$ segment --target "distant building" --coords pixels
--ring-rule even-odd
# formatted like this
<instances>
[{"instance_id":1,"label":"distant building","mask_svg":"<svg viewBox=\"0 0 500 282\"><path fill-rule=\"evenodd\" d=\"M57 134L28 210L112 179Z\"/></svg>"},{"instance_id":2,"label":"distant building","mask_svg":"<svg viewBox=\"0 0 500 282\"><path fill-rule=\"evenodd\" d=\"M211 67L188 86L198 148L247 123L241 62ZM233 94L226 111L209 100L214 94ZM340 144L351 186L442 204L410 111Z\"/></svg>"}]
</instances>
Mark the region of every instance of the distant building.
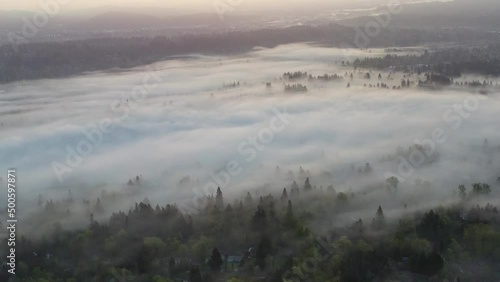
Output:
<instances>
[{"instance_id":1,"label":"distant building","mask_svg":"<svg viewBox=\"0 0 500 282\"><path fill-rule=\"evenodd\" d=\"M225 269L228 271L238 271L239 268L243 260L243 257L238 255L229 255L225 260Z\"/></svg>"}]
</instances>

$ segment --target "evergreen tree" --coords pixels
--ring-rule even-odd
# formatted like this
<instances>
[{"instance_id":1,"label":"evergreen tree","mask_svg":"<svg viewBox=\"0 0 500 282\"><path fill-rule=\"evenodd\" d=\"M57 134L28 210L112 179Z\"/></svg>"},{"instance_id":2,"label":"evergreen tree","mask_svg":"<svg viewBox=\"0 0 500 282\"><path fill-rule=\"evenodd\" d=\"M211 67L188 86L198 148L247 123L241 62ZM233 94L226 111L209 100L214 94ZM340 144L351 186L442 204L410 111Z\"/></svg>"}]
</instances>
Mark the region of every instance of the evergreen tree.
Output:
<instances>
[{"instance_id":1,"label":"evergreen tree","mask_svg":"<svg viewBox=\"0 0 500 282\"><path fill-rule=\"evenodd\" d=\"M256 264L261 270L265 270L266 264L266 260L267 256L271 253L272 249L272 244L268 237L267 236L263 236L260 241L256 252Z\"/></svg>"},{"instance_id":2,"label":"evergreen tree","mask_svg":"<svg viewBox=\"0 0 500 282\"><path fill-rule=\"evenodd\" d=\"M252 206L253 204L253 199L250 193L251 192L247 192L245 199L245 205L248 206Z\"/></svg>"},{"instance_id":3,"label":"evergreen tree","mask_svg":"<svg viewBox=\"0 0 500 282\"><path fill-rule=\"evenodd\" d=\"M97 200L94 208L95 212L99 214L99 213L103 213L104 211L104 210L101 203L100 198L97 198Z\"/></svg>"},{"instance_id":4,"label":"evergreen tree","mask_svg":"<svg viewBox=\"0 0 500 282\"><path fill-rule=\"evenodd\" d=\"M304 188L305 191L311 191L312 189L312 187L309 180L309 177L307 177L305 181Z\"/></svg>"},{"instance_id":5,"label":"evergreen tree","mask_svg":"<svg viewBox=\"0 0 500 282\"><path fill-rule=\"evenodd\" d=\"M305 171L300 165L299 170L299 177L302 178L307 176Z\"/></svg>"},{"instance_id":6,"label":"evergreen tree","mask_svg":"<svg viewBox=\"0 0 500 282\"><path fill-rule=\"evenodd\" d=\"M382 230L385 226L385 217L382 209L381 206L379 206L376 212L376 216L372 221L372 229L377 230Z\"/></svg>"},{"instance_id":7,"label":"evergreen tree","mask_svg":"<svg viewBox=\"0 0 500 282\"><path fill-rule=\"evenodd\" d=\"M221 187L218 187L216 193L215 203L221 210L224 207L223 194L220 188Z\"/></svg>"},{"instance_id":8,"label":"evergreen tree","mask_svg":"<svg viewBox=\"0 0 500 282\"><path fill-rule=\"evenodd\" d=\"M280 174L281 176L281 171L279 167L280 166L276 166L275 173L275 175L279 176Z\"/></svg>"},{"instance_id":9,"label":"evergreen tree","mask_svg":"<svg viewBox=\"0 0 500 282\"><path fill-rule=\"evenodd\" d=\"M288 194L286 188L284 188L282 193L281 198L282 201L286 201L288 198Z\"/></svg>"},{"instance_id":10,"label":"evergreen tree","mask_svg":"<svg viewBox=\"0 0 500 282\"><path fill-rule=\"evenodd\" d=\"M422 238L429 240L437 251L445 251L446 247L450 241L449 229L447 226L447 224L439 214L431 210L430 212L426 213L420 222L416 227L417 234Z\"/></svg>"},{"instance_id":11,"label":"evergreen tree","mask_svg":"<svg viewBox=\"0 0 500 282\"><path fill-rule=\"evenodd\" d=\"M380 205L379 206L377 210L376 215L378 217L384 217L384 214L382 209Z\"/></svg>"},{"instance_id":12,"label":"evergreen tree","mask_svg":"<svg viewBox=\"0 0 500 282\"><path fill-rule=\"evenodd\" d=\"M293 181L291 188L291 194L295 196L299 196L298 195L299 188L297 183L295 182L297 181Z\"/></svg>"},{"instance_id":13,"label":"evergreen tree","mask_svg":"<svg viewBox=\"0 0 500 282\"><path fill-rule=\"evenodd\" d=\"M364 173L370 174L369 173L373 172L373 169L369 163L366 163L365 166Z\"/></svg>"},{"instance_id":14,"label":"evergreen tree","mask_svg":"<svg viewBox=\"0 0 500 282\"><path fill-rule=\"evenodd\" d=\"M216 272L220 272L221 268L223 264L222 256L217 248L214 248L212 251L211 257L210 258L208 264L212 270L212 271Z\"/></svg>"},{"instance_id":15,"label":"evergreen tree","mask_svg":"<svg viewBox=\"0 0 500 282\"><path fill-rule=\"evenodd\" d=\"M354 223L352 227L352 230L357 233L360 234L362 234L364 231L364 227L362 219L360 219Z\"/></svg>"},{"instance_id":16,"label":"evergreen tree","mask_svg":"<svg viewBox=\"0 0 500 282\"><path fill-rule=\"evenodd\" d=\"M254 229L254 230L259 231L264 231L267 226L267 220L266 213L263 208L259 205L256 212L252 218L251 222Z\"/></svg>"},{"instance_id":17,"label":"evergreen tree","mask_svg":"<svg viewBox=\"0 0 500 282\"><path fill-rule=\"evenodd\" d=\"M287 206L286 214L285 215L284 222L285 226L290 227L290 228L295 226L296 220L294 216L292 203L291 200L289 200Z\"/></svg>"},{"instance_id":18,"label":"evergreen tree","mask_svg":"<svg viewBox=\"0 0 500 282\"><path fill-rule=\"evenodd\" d=\"M193 266L190 271L190 276L189 281L192 282L203 282L203 281L200 270L198 267L195 267Z\"/></svg>"}]
</instances>

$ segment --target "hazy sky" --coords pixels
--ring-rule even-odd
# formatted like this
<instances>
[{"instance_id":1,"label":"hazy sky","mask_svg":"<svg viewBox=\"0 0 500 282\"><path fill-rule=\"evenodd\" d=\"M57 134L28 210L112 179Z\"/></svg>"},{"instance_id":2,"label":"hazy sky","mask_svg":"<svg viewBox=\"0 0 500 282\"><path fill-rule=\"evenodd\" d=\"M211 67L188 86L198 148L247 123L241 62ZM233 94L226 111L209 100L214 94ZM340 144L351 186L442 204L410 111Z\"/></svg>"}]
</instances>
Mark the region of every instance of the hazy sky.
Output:
<instances>
[{"instance_id":1,"label":"hazy sky","mask_svg":"<svg viewBox=\"0 0 500 282\"><path fill-rule=\"evenodd\" d=\"M0 0L0 9L5 10L19 9L24 10L41 10L40 3L45 3L54 1L58 1L65 10L93 8L111 5L123 7L164 7L170 9L184 9L189 8L199 10L213 9L214 3L227 3L234 7L258 9L270 9L282 7L291 8L295 6L306 6L311 9L320 4L327 4L332 7L346 5L354 7L359 5L382 4L386 4L396 0L304 0L277 0L272 2L264 0L172 0L168 1L156 0L64 0L24 0L20 1L10 0ZM407 2L407 0L401 0L401 2Z\"/></svg>"}]
</instances>

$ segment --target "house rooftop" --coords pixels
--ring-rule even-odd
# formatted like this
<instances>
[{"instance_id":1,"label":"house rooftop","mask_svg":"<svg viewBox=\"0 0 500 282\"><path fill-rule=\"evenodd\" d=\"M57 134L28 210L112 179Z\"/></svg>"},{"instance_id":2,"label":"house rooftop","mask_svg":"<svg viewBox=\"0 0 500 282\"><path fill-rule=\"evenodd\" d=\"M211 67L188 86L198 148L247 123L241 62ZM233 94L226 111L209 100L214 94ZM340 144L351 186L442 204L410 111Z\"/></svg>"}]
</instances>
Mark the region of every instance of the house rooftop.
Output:
<instances>
[{"instance_id":1,"label":"house rooftop","mask_svg":"<svg viewBox=\"0 0 500 282\"><path fill-rule=\"evenodd\" d=\"M242 261L242 256L228 256L226 261L229 263L238 263Z\"/></svg>"}]
</instances>

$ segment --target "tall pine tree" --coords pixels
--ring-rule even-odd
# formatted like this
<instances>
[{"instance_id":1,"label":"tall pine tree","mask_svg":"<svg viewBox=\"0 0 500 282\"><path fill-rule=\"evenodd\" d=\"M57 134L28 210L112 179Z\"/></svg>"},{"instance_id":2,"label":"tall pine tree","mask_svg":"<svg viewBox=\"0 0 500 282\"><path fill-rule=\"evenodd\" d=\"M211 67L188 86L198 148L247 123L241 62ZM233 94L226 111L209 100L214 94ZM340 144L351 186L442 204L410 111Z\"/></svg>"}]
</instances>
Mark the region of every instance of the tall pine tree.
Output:
<instances>
[{"instance_id":1,"label":"tall pine tree","mask_svg":"<svg viewBox=\"0 0 500 282\"><path fill-rule=\"evenodd\" d=\"M309 180L309 177L307 177L305 181L304 188L305 191L311 191L312 189L312 187Z\"/></svg>"},{"instance_id":2,"label":"tall pine tree","mask_svg":"<svg viewBox=\"0 0 500 282\"><path fill-rule=\"evenodd\" d=\"M203 282L203 281L200 270L198 267L195 267L193 266L190 271L190 277L189 281L192 282Z\"/></svg>"},{"instance_id":3,"label":"tall pine tree","mask_svg":"<svg viewBox=\"0 0 500 282\"><path fill-rule=\"evenodd\" d=\"M267 236L263 236L261 239L256 252L256 265L260 267L261 270L265 270L266 264L266 260L267 256L271 253L272 249L272 244L270 240Z\"/></svg>"},{"instance_id":4,"label":"tall pine tree","mask_svg":"<svg viewBox=\"0 0 500 282\"><path fill-rule=\"evenodd\" d=\"M213 272L220 272L223 262L222 257L218 249L216 248L215 247L212 251L212 253L208 263Z\"/></svg>"},{"instance_id":5,"label":"tall pine tree","mask_svg":"<svg viewBox=\"0 0 500 282\"><path fill-rule=\"evenodd\" d=\"M288 194L286 188L284 188L281 196L281 199L284 203L284 201L288 200Z\"/></svg>"},{"instance_id":6,"label":"tall pine tree","mask_svg":"<svg viewBox=\"0 0 500 282\"><path fill-rule=\"evenodd\" d=\"M223 194L219 186L217 189L215 201L217 206L219 209L223 209L224 207Z\"/></svg>"}]
</instances>

